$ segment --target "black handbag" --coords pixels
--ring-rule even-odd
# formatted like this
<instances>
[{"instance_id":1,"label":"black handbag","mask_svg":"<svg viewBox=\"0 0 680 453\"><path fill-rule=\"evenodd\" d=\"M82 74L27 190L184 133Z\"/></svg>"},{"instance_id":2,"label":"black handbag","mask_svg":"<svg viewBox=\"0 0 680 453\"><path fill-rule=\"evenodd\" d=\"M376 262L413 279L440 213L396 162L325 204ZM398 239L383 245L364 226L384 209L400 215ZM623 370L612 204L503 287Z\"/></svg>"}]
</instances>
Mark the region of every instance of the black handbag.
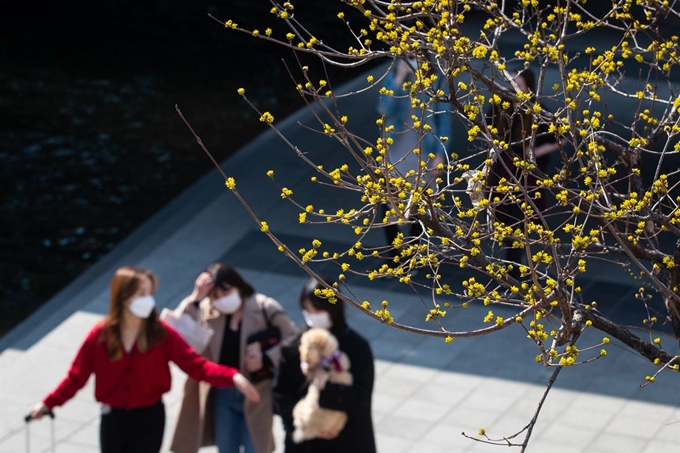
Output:
<instances>
[{"instance_id":1,"label":"black handbag","mask_svg":"<svg viewBox=\"0 0 680 453\"><path fill-rule=\"evenodd\" d=\"M266 328L257 332L252 333L247 337L246 348L251 345L259 342L259 347L262 353L262 359L263 367L259 370L249 373L249 380L254 383L273 378L275 373L274 365L271 362L265 352L273 347L278 345L281 341L281 334L280 329L272 324L267 314L263 303L261 307L266 324ZM274 316L279 313L278 311Z\"/></svg>"}]
</instances>

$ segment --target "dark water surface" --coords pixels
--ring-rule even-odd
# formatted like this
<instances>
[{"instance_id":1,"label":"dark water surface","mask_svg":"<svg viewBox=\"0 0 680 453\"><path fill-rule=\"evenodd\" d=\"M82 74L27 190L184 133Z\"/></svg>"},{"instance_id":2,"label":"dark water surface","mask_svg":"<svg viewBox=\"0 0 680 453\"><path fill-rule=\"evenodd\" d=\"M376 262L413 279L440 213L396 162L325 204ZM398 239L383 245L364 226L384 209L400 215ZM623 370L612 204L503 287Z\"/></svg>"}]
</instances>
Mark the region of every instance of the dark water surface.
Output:
<instances>
[{"instance_id":1,"label":"dark water surface","mask_svg":"<svg viewBox=\"0 0 680 453\"><path fill-rule=\"evenodd\" d=\"M177 103L218 160L224 159L263 130L255 114L236 93L237 87L245 87L251 100L280 119L303 104L281 60L294 64L291 54L274 45L232 32L206 18L207 9L231 19L236 12L246 21L257 16L269 21L268 2L259 0L220 2L200 1L190 5L148 1L104 1L93 6L91 2L76 1L67 5L29 0L19 5L7 2L2 5L8 13L0 15L0 255L0 335L10 329L120 242L125 236L208 170L211 165L173 109ZM336 2L322 10L312 26L333 33L323 17L336 18ZM353 76L353 72L333 72L336 83ZM219 9L226 3L232 10Z\"/></svg>"}]
</instances>

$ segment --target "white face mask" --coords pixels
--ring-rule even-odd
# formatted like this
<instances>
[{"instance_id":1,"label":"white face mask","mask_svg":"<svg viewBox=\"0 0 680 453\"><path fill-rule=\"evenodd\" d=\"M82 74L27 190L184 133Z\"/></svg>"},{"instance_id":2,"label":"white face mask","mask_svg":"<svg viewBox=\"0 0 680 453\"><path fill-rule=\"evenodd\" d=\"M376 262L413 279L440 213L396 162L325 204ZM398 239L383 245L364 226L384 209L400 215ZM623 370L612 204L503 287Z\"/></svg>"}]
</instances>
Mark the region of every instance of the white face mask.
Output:
<instances>
[{"instance_id":1,"label":"white face mask","mask_svg":"<svg viewBox=\"0 0 680 453\"><path fill-rule=\"evenodd\" d=\"M321 311L314 313L310 313L304 310L302 312L305 322L309 327L314 328L319 328L329 330L332 326L332 322L329 313L325 311Z\"/></svg>"},{"instance_id":2,"label":"white face mask","mask_svg":"<svg viewBox=\"0 0 680 453\"><path fill-rule=\"evenodd\" d=\"M140 318L148 318L152 312L155 306L155 299L150 295L138 297L132 300L129 305L128 308L132 314Z\"/></svg>"},{"instance_id":3,"label":"white face mask","mask_svg":"<svg viewBox=\"0 0 680 453\"><path fill-rule=\"evenodd\" d=\"M213 306L221 313L226 315L235 313L241 306L242 302L238 291L234 291L229 294L213 301Z\"/></svg>"}]
</instances>

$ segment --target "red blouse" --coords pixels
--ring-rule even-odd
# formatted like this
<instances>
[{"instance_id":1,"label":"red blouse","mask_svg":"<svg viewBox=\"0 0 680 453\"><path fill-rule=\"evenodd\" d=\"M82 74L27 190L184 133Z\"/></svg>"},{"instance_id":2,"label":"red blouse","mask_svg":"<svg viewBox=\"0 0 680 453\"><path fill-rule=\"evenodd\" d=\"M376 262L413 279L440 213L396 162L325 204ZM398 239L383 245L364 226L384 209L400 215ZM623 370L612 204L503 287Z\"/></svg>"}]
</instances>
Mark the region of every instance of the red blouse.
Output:
<instances>
[{"instance_id":1,"label":"red blouse","mask_svg":"<svg viewBox=\"0 0 680 453\"><path fill-rule=\"evenodd\" d=\"M176 331L165 323L161 323L167 332L165 339L144 353L139 352L135 344L130 352L123 351L122 358L113 362L107 353L106 342L99 339L102 328L100 323L91 330L77 354L67 375L54 391L43 400L44 404L51 409L56 406L62 405L71 398L85 385L91 374L95 373L95 399L114 408L132 409L151 405L159 401L162 395L171 389L171 375L168 361L172 361L195 381L205 381L216 387L226 387L233 386L233 377L239 371L234 368L213 363L199 356L181 337Z\"/></svg>"}]
</instances>

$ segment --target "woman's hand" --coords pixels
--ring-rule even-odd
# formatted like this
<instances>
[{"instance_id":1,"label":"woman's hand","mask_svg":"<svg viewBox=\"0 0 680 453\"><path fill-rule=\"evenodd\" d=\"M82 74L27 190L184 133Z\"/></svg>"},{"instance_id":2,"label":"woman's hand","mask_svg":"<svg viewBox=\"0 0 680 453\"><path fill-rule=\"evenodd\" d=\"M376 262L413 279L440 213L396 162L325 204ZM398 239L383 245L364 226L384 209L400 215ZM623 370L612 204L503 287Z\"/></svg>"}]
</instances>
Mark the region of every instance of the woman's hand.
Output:
<instances>
[{"instance_id":1,"label":"woman's hand","mask_svg":"<svg viewBox=\"0 0 680 453\"><path fill-rule=\"evenodd\" d=\"M207 272L202 272L197 278L194 285L194 289L190 297L194 300L201 300L205 298L213 287L214 286L211 275Z\"/></svg>"},{"instance_id":2,"label":"woman's hand","mask_svg":"<svg viewBox=\"0 0 680 453\"><path fill-rule=\"evenodd\" d=\"M36 420L39 419L46 414L50 412L50 409L43 402L39 402L32 406L29 410L29 415L32 420Z\"/></svg>"},{"instance_id":3,"label":"woman's hand","mask_svg":"<svg viewBox=\"0 0 680 453\"><path fill-rule=\"evenodd\" d=\"M338 438L339 433L335 432L336 433L330 432L321 432L317 437L321 439L327 440L331 440L336 438L337 436Z\"/></svg>"},{"instance_id":4,"label":"woman's hand","mask_svg":"<svg viewBox=\"0 0 680 453\"><path fill-rule=\"evenodd\" d=\"M262 351L259 343L254 343L247 346L244 361L246 370L251 373L259 370L263 368L263 360Z\"/></svg>"},{"instance_id":5,"label":"woman's hand","mask_svg":"<svg viewBox=\"0 0 680 453\"><path fill-rule=\"evenodd\" d=\"M240 373L238 373L233 377L234 385L237 390L243 394L249 401L256 403L260 402L260 395L256 388L250 383L247 378Z\"/></svg>"}]
</instances>

